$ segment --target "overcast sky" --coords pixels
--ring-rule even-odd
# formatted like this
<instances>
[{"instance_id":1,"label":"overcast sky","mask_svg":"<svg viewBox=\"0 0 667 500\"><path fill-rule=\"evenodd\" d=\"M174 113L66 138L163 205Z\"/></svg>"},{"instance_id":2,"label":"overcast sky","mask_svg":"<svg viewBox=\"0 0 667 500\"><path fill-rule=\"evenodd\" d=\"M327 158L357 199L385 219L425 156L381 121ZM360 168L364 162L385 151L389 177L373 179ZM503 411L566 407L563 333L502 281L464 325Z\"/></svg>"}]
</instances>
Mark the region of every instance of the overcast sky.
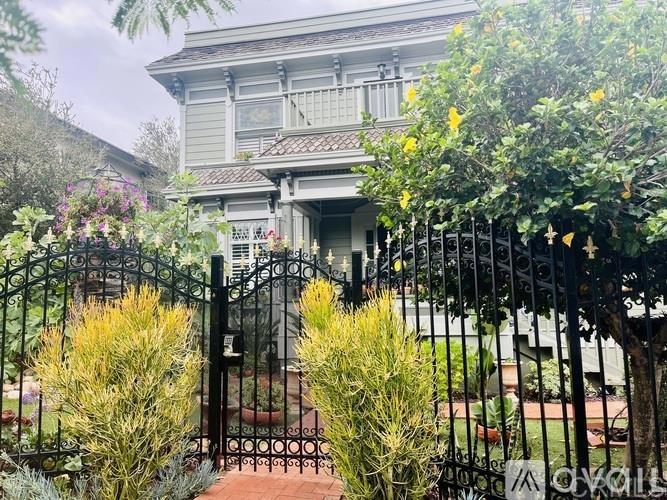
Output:
<instances>
[{"instance_id":1,"label":"overcast sky","mask_svg":"<svg viewBox=\"0 0 667 500\"><path fill-rule=\"evenodd\" d=\"M161 118L177 114L176 102L146 73L145 66L156 59L179 50L183 46L184 23L175 26L170 39L155 30L132 43L121 36L109 25L113 9L106 0L24 0L25 5L38 19L44 29L45 52L18 59L21 63L28 64L32 61L49 68L58 70L59 78L58 98L73 102L77 123L87 130L130 152L140 123L154 116ZM369 6L401 3L402 0L237 0L237 12L231 14L221 13L218 17L218 27L225 27L287 19L357 9ZM193 18L190 29L200 29L213 27L204 19Z\"/></svg>"}]
</instances>

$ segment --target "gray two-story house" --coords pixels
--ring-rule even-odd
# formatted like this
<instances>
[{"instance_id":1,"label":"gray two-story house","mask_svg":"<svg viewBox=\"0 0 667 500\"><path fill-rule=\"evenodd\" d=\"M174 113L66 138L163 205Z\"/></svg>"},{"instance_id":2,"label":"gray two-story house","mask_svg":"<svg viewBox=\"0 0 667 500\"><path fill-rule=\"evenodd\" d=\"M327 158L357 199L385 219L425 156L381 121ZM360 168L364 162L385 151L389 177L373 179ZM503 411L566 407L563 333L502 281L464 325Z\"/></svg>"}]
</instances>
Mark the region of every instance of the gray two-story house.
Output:
<instances>
[{"instance_id":1,"label":"gray two-story house","mask_svg":"<svg viewBox=\"0 0 667 500\"><path fill-rule=\"evenodd\" d=\"M181 129L181 169L191 171L198 181L193 196L206 206L223 208L234 230L221 238L222 250L236 272L242 259L249 261L254 245L265 245L271 232L309 250L316 239L322 256L332 252L339 270L345 256L349 262L352 250L360 250L372 258L376 244L384 251L386 232L375 222L379 210L356 191L360 176L350 172L353 166L373 161L360 148L358 136L364 111L377 118L378 136L384 128L400 128L406 126L399 109L409 86L417 83L429 66L447 56L446 37L456 24L476 14L476 3L454 0L425 0L406 4L272 23L187 33L183 50L148 65L148 72L179 102ZM622 354L612 342L604 345L607 383L618 383ZM536 349L529 315L520 316L520 330L526 343L521 349L529 357ZM555 351L560 348L546 320L540 327L540 348ZM501 333L503 356L513 356L512 328ZM584 352L585 369L591 374L600 371L595 351ZM439 316L434 325L438 337L446 330Z\"/></svg>"},{"instance_id":2,"label":"gray two-story house","mask_svg":"<svg viewBox=\"0 0 667 500\"><path fill-rule=\"evenodd\" d=\"M363 111L376 116L380 127L401 126L400 104L409 85L419 80L424 68L444 57L446 34L463 18L474 15L475 3L452 0L428 0L393 6L272 23L187 33L183 50L148 65L148 72L179 102L181 126L181 167L194 173L198 182L193 194L202 204L222 208L235 229L222 240L223 250L235 267L242 258L248 259L253 245L264 243L271 230L294 245L302 244L308 249L316 239L323 255L333 251L335 267L354 249L365 251L371 256L375 244L383 245L383 230L376 227L377 209L358 194L355 186L361 177L350 172L351 167L371 160L360 151L358 135Z\"/></svg>"}]
</instances>

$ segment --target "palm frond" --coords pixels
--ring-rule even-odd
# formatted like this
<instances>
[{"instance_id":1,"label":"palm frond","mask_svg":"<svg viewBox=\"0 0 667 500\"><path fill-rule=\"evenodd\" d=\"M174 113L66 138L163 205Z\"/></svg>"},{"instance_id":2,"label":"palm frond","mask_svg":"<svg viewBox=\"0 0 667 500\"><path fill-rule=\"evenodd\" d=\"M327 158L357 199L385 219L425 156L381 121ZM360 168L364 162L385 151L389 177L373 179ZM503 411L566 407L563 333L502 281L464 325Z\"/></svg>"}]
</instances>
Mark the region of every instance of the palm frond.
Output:
<instances>
[{"instance_id":1,"label":"palm frond","mask_svg":"<svg viewBox=\"0 0 667 500\"><path fill-rule=\"evenodd\" d=\"M0 5L0 77L4 78L15 84L18 82L14 70L13 55L19 53L30 53L40 51L42 47L41 28L32 16L25 11L18 0L1 0Z\"/></svg>"},{"instance_id":2,"label":"palm frond","mask_svg":"<svg viewBox=\"0 0 667 500\"><path fill-rule=\"evenodd\" d=\"M233 0L121 0L112 19L112 24L121 33L126 33L129 38L133 39L145 32L153 25L169 36L173 23L179 20L189 21L190 15L203 13L210 21L215 23L216 12L220 10L228 12L235 10Z\"/></svg>"}]
</instances>

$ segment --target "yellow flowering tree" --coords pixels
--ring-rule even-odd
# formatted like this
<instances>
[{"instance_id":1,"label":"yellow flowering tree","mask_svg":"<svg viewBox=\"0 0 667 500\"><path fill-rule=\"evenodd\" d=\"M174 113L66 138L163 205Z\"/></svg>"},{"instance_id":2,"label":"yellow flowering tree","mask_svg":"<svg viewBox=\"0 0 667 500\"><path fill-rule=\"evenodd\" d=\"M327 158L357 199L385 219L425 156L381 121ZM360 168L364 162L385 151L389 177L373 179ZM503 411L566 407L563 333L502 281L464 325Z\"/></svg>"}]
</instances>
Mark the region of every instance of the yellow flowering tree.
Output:
<instances>
[{"instance_id":1,"label":"yellow flowering tree","mask_svg":"<svg viewBox=\"0 0 667 500\"><path fill-rule=\"evenodd\" d=\"M525 242L543 235L551 221L571 219L575 231L559 237L578 251L591 240L602 254L614 251L630 259L667 247L667 45L667 11L664 4L650 0L640 5L629 2L609 6L602 0L574 3L533 0L514 6L491 2L483 2L480 14L453 29L447 40L447 57L417 87L419 98L403 105L409 127L399 133L388 133L378 142L361 136L367 152L375 158L375 163L356 169L367 176L360 191L382 208L381 221L389 227L415 216L436 222L435 229L460 228L472 219L490 220L519 233ZM647 337L644 318L623 319L619 310L607 306L599 308L599 318L585 317L590 325L600 320L596 335L613 338L627 353L633 386L632 399L636 466L649 464L655 423L650 417L654 406L650 392L651 384L660 384L661 373L667 369L661 358L667 353L667 318L654 318L652 339ZM492 318L493 305L533 307L538 314L548 314L553 305L541 299L535 304L502 288L495 297L488 283L479 283L479 289L469 290L456 314L462 314L477 299L482 314ZM651 308L667 293L665 280L650 289ZM444 303L442 290L432 289L437 301ZM601 262L607 275L614 275L609 263ZM414 146L406 147L405 137L415 138ZM582 328L589 336L593 329Z\"/></svg>"},{"instance_id":2,"label":"yellow flowering tree","mask_svg":"<svg viewBox=\"0 0 667 500\"><path fill-rule=\"evenodd\" d=\"M525 6L507 7L485 2L480 15L454 27L447 41L449 57L407 92L404 113L410 124L408 130L388 134L379 142L364 140L366 150L376 158L377 163L357 169L368 177L360 191L383 207L382 222L390 226L415 214L422 218L429 214L442 214L453 227L475 215L485 220L493 219L516 228L525 240L545 231L548 224L558 218L571 218L584 231L593 233L596 242L603 240L625 254L637 255L655 242L667 239L667 127L665 34L667 30L667 10L651 1L640 7L629 3L609 9L602 0L594 0L585 11L565 2L550 3L533 0ZM408 207L403 193L407 190L412 196Z\"/></svg>"}]
</instances>

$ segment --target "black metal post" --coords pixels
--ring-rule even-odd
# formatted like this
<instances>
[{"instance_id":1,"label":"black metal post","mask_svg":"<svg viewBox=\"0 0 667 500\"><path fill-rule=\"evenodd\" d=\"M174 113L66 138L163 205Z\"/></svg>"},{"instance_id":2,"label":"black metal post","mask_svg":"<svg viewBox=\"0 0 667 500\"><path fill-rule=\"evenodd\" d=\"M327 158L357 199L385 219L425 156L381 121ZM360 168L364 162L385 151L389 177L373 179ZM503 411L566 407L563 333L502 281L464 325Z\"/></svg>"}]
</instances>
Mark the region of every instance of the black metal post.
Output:
<instances>
[{"instance_id":1,"label":"black metal post","mask_svg":"<svg viewBox=\"0 0 667 500\"><path fill-rule=\"evenodd\" d=\"M590 470L587 428L586 405L586 395L581 346L581 337L579 329L578 295L577 286L577 258L575 249L571 247L561 243L563 255L565 295L565 306L567 326L567 336L572 392L572 402L574 422L575 453L576 457L578 484L585 489L586 482L583 478L584 471ZM572 232L572 223L568 221L562 224L562 235ZM590 491L579 491L579 498L590 498Z\"/></svg>"},{"instance_id":2,"label":"black metal post","mask_svg":"<svg viewBox=\"0 0 667 500\"><path fill-rule=\"evenodd\" d=\"M356 307L361 305L362 299L363 266L362 265L362 253L359 249L352 251L352 304Z\"/></svg>"},{"instance_id":3,"label":"black metal post","mask_svg":"<svg viewBox=\"0 0 667 500\"><path fill-rule=\"evenodd\" d=\"M223 317L223 302L227 302L222 292L227 292L222 286L224 279L224 260L222 255L212 255L211 260L211 302L210 325L209 370L208 415L209 455L217 468L219 464L221 449L221 376L222 346L222 327L226 321Z\"/></svg>"}]
</instances>

